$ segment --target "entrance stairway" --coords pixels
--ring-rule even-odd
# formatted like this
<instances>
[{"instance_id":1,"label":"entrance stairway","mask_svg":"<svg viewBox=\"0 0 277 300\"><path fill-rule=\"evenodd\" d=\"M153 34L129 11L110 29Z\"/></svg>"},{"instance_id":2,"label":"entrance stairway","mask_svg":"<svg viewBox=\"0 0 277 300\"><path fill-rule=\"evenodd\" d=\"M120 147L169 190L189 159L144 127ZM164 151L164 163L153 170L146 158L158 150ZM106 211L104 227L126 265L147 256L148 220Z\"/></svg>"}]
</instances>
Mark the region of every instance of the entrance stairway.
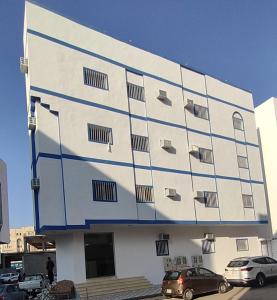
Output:
<instances>
[{"instance_id":1,"label":"entrance stairway","mask_svg":"<svg viewBox=\"0 0 277 300\"><path fill-rule=\"evenodd\" d=\"M145 277L141 276L139 277L132 277L128 278L118 279L111 277L106 277L91 279L88 280L84 283L76 284L76 289L79 295L81 300L91 300L114 299L112 300L121 299L119 300L128 299L139 299L141 297L156 295L160 293L160 286L153 286Z\"/></svg>"}]
</instances>

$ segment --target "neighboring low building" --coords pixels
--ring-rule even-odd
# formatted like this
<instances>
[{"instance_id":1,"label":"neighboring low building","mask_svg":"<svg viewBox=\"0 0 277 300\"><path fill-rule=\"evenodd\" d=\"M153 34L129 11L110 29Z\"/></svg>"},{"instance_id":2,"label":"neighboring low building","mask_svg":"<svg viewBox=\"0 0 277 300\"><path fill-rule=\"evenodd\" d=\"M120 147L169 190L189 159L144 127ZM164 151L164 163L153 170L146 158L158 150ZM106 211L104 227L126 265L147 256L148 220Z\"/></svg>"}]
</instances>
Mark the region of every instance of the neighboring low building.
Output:
<instances>
[{"instance_id":1,"label":"neighboring low building","mask_svg":"<svg viewBox=\"0 0 277 300\"><path fill-rule=\"evenodd\" d=\"M8 243L10 239L9 234L9 218L8 201L8 197L7 176L7 169L6 165L4 161L0 160L0 244L4 244Z\"/></svg>"},{"instance_id":2,"label":"neighboring low building","mask_svg":"<svg viewBox=\"0 0 277 300\"><path fill-rule=\"evenodd\" d=\"M56 244L58 280L70 279L78 283L88 278L114 276L121 278L135 276L145 276L154 283L160 283L166 269L173 263L179 266L184 264L195 265L201 264L222 274L229 260L241 256L267 254L260 245L268 220L259 147L256 129L253 100L251 93L210 76L112 38L26 1L24 32L24 58L21 62L21 70L25 73L29 127L32 157L32 182L36 231L54 237Z\"/></svg>"},{"instance_id":3,"label":"neighboring low building","mask_svg":"<svg viewBox=\"0 0 277 300\"><path fill-rule=\"evenodd\" d=\"M0 245L1 253L9 253L24 252L24 246L25 247L26 247L24 238L27 236L34 236L35 234L34 228L33 226L29 226L27 227L23 227L12 229L10 229L10 241L7 245ZM28 245L27 244L28 249L25 249L25 251L37 251L37 249L32 246Z\"/></svg>"},{"instance_id":4,"label":"neighboring low building","mask_svg":"<svg viewBox=\"0 0 277 300\"><path fill-rule=\"evenodd\" d=\"M272 97L261 104L255 108L256 121L262 156L266 186L267 195L268 201L269 223L270 227L269 244L270 249L272 252L272 256L277 260L277 98Z\"/></svg>"}]
</instances>

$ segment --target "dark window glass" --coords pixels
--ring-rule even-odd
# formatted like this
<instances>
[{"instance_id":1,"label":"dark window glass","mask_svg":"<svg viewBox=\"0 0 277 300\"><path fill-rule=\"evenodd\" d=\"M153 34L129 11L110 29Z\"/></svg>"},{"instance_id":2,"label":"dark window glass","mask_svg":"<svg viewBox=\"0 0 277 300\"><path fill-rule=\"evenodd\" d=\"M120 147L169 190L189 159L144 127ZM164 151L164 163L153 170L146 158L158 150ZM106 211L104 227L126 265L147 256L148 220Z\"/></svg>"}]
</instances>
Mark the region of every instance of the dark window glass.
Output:
<instances>
[{"instance_id":1,"label":"dark window glass","mask_svg":"<svg viewBox=\"0 0 277 300\"><path fill-rule=\"evenodd\" d=\"M232 261L226 266L229 267L241 267L245 266L250 262L247 260L234 260L236 261Z\"/></svg>"},{"instance_id":2,"label":"dark window glass","mask_svg":"<svg viewBox=\"0 0 277 300\"><path fill-rule=\"evenodd\" d=\"M94 70L83 67L84 84L87 85L98 88L108 90L108 78L107 74L102 73Z\"/></svg>"},{"instance_id":3,"label":"dark window glass","mask_svg":"<svg viewBox=\"0 0 277 300\"><path fill-rule=\"evenodd\" d=\"M93 190L93 200L95 201L112 202L116 202L117 200L117 193L116 182L104 181L93 180L92 182Z\"/></svg>"},{"instance_id":4,"label":"dark window glass","mask_svg":"<svg viewBox=\"0 0 277 300\"><path fill-rule=\"evenodd\" d=\"M166 240L160 240L156 241L156 250L157 256L168 256L169 254L168 241Z\"/></svg>"},{"instance_id":5,"label":"dark window glass","mask_svg":"<svg viewBox=\"0 0 277 300\"><path fill-rule=\"evenodd\" d=\"M163 280L177 280L179 277L181 273L182 272L176 271L167 271L165 275Z\"/></svg>"}]
</instances>

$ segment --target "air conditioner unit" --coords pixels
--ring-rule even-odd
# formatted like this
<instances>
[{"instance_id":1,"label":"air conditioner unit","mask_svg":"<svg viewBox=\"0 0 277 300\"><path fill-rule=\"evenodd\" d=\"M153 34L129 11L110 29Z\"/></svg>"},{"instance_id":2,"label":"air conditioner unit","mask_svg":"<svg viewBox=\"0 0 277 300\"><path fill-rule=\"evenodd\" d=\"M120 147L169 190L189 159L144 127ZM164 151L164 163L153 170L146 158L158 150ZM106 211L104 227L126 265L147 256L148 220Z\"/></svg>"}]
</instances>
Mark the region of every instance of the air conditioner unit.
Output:
<instances>
[{"instance_id":1,"label":"air conditioner unit","mask_svg":"<svg viewBox=\"0 0 277 300\"><path fill-rule=\"evenodd\" d=\"M199 153L199 147L194 145L190 145L189 148L189 152L190 154L194 154L194 155Z\"/></svg>"},{"instance_id":2,"label":"air conditioner unit","mask_svg":"<svg viewBox=\"0 0 277 300\"><path fill-rule=\"evenodd\" d=\"M40 187L40 179L38 178L33 178L31 181L31 188L34 190L38 190Z\"/></svg>"},{"instance_id":3,"label":"air conditioner unit","mask_svg":"<svg viewBox=\"0 0 277 300\"><path fill-rule=\"evenodd\" d=\"M165 233L159 233L159 240L169 240L170 239L170 235Z\"/></svg>"},{"instance_id":4,"label":"air conditioner unit","mask_svg":"<svg viewBox=\"0 0 277 300\"><path fill-rule=\"evenodd\" d=\"M194 199L201 199L205 198L205 192L203 191L195 191L194 194Z\"/></svg>"},{"instance_id":5,"label":"air conditioner unit","mask_svg":"<svg viewBox=\"0 0 277 300\"><path fill-rule=\"evenodd\" d=\"M165 188L165 196L168 197L176 197L177 193L176 194L176 189L170 188Z\"/></svg>"},{"instance_id":6,"label":"air conditioner unit","mask_svg":"<svg viewBox=\"0 0 277 300\"><path fill-rule=\"evenodd\" d=\"M162 90L159 90L159 96L156 98L159 100L164 101L168 100L167 96L167 92Z\"/></svg>"},{"instance_id":7,"label":"air conditioner unit","mask_svg":"<svg viewBox=\"0 0 277 300\"><path fill-rule=\"evenodd\" d=\"M23 57L20 57L20 68L21 72L25 74L28 73L28 59Z\"/></svg>"},{"instance_id":8,"label":"air conditioner unit","mask_svg":"<svg viewBox=\"0 0 277 300\"><path fill-rule=\"evenodd\" d=\"M203 266L203 259L201 255L194 255L196 256L191 256L192 266L193 267L199 267Z\"/></svg>"},{"instance_id":9,"label":"air conditioner unit","mask_svg":"<svg viewBox=\"0 0 277 300\"><path fill-rule=\"evenodd\" d=\"M36 118L34 117L28 117L28 129L32 131L36 129Z\"/></svg>"},{"instance_id":10,"label":"air conditioner unit","mask_svg":"<svg viewBox=\"0 0 277 300\"><path fill-rule=\"evenodd\" d=\"M192 111L192 110L194 106L193 100L189 100L188 98L187 103L185 106L185 110L186 109L190 111Z\"/></svg>"},{"instance_id":11,"label":"air conditioner unit","mask_svg":"<svg viewBox=\"0 0 277 300\"><path fill-rule=\"evenodd\" d=\"M172 141L171 140L167 140L163 139L164 140L160 140L160 146L165 149L168 149L172 147Z\"/></svg>"},{"instance_id":12,"label":"air conditioner unit","mask_svg":"<svg viewBox=\"0 0 277 300\"><path fill-rule=\"evenodd\" d=\"M215 240L215 234L209 233L205 233L204 236L205 239L208 240Z\"/></svg>"}]
</instances>

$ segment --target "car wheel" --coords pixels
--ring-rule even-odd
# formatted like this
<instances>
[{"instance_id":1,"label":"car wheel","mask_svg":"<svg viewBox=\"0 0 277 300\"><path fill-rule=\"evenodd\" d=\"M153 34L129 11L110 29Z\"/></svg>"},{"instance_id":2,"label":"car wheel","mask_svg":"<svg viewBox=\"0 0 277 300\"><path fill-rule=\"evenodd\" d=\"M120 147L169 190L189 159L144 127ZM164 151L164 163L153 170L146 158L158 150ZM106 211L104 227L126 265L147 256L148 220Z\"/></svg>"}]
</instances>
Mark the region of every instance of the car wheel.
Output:
<instances>
[{"instance_id":1,"label":"car wheel","mask_svg":"<svg viewBox=\"0 0 277 300\"><path fill-rule=\"evenodd\" d=\"M226 283L225 282L221 282L218 287L218 292L221 294L226 293L228 288Z\"/></svg>"},{"instance_id":2,"label":"car wheel","mask_svg":"<svg viewBox=\"0 0 277 300\"><path fill-rule=\"evenodd\" d=\"M194 295L193 296L193 291L191 289L187 289L184 291L183 298L185 300L192 300Z\"/></svg>"},{"instance_id":3,"label":"car wheel","mask_svg":"<svg viewBox=\"0 0 277 300\"><path fill-rule=\"evenodd\" d=\"M259 273L256 278L256 283L257 287L261 288L262 287L265 285L265 276L261 273Z\"/></svg>"}]
</instances>

